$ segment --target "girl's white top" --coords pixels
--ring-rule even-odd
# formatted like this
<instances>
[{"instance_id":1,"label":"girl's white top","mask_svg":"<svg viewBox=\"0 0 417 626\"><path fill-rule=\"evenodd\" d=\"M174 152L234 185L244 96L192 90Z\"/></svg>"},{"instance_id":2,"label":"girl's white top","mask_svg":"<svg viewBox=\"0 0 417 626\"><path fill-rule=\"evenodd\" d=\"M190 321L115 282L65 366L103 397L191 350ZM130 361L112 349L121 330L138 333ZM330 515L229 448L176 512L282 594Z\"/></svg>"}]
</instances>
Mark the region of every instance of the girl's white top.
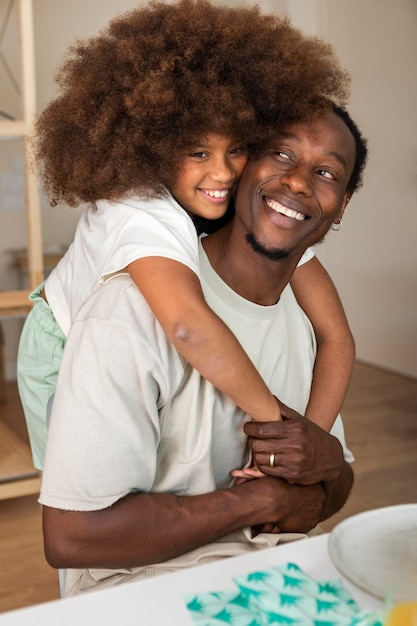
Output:
<instances>
[{"instance_id":1,"label":"girl's white top","mask_svg":"<svg viewBox=\"0 0 417 626\"><path fill-rule=\"evenodd\" d=\"M141 258L152 256L168 258L184 264L199 276L198 241L196 229L190 217L171 195L161 198L152 198L148 200L132 197L116 202L101 200L89 206L82 215L78 224L73 242L64 256L46 280L45 293L55 318L65 335L68 334L74 316L90 295L106 278L125 269L130 263ZM309 248L300 260L299 266L315 256Z\"/></svg>"}]
</instances>

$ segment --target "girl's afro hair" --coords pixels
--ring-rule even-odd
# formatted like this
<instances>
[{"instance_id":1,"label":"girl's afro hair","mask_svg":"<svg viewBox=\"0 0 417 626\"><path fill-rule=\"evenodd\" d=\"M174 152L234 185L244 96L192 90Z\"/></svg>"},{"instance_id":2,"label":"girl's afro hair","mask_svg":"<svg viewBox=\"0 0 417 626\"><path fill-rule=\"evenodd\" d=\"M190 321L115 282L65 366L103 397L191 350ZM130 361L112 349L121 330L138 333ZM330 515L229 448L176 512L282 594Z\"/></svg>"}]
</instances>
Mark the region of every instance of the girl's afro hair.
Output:
<instances>
[{"instance_id":1,"label":"girl's afro hair","mask_svg":"<svg viewBox=\"0 0 417 626\"><path fill-rule=\"evenodd\" d=\"M116 18L96 37L77 42L69 51L56 76L57 94L41 114L34 130L35 155L41 167L45 190L53 203L64 201L71 206L104 198L114 200L127 194L163 195L177 173L184 155L201 137L210 132L227 133L250 148L268 140L279 125L294 122L321 109L326 98L344 106L348 97L350 78L341 66L330 45L317 38L307 36L292 26L286 18L261 13L260 8L213 6L208 0L180 0L170 4L154 1Z\"/></svg>"}]
</instances>

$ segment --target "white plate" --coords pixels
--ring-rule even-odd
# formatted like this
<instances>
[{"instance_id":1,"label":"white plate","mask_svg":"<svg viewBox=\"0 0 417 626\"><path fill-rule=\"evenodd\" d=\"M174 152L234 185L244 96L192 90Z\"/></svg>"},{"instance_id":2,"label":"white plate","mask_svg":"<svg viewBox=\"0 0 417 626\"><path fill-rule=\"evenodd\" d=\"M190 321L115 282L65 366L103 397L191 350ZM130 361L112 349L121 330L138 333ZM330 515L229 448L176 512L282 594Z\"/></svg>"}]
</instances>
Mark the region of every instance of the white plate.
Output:
<instances>
[{"instance_id":1,"label":"white plate","mask_svg":"<svg viewBox=\"0 0 417 626\"><path fill-rule=\"evenodd\" d=\"M417 599L417 504L406 504L368 511L351 517L338 524L329 535L329 554L337 569L356 586L378 598L401 602Z\"/></svg>"}]
</instances>

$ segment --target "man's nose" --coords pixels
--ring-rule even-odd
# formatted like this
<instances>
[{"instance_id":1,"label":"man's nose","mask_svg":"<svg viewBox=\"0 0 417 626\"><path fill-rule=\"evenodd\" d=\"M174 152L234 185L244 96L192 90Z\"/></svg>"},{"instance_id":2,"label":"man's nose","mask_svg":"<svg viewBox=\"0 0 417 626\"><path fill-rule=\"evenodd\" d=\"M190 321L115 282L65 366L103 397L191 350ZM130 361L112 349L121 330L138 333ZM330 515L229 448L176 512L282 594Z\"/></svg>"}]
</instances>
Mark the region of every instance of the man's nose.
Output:
<instances>
[{"instance_id":1,"label":"man's nose","mask_svg":"<svg viewBox=\"0 0 417 626\"><path fill-rule=\"evenodd\" d=\"M311 195L312 191L312 181L310 171L305 167L301 165L296 165L286 170L281 176L281 182L285 185L294 193L301 193L305 195Z\"/></svg>"}]
</instances>

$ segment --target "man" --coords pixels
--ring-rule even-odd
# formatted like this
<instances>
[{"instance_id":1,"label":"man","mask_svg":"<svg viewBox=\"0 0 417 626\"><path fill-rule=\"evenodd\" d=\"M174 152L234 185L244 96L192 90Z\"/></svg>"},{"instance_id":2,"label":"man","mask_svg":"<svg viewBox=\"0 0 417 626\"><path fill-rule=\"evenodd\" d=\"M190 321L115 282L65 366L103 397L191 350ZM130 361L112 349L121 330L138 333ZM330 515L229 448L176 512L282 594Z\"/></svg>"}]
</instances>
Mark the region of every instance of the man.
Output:
<instances>
[{"instance_id":1,"label":"man","mask_svg":"<svg viewBox=\"0 0 417 626\"><path fill-rule=\"evenodd\" d=\"M80 311L68 339L53 408L40 502L44 505L45 555L52 566L69 569L66 594L238 554L302 536L343 506L354 480L340 441L301 416L308 401L315 355L315 342L311 326L287 285L305 249L322 239L332 224L341 219L345 206L358 185L366 157L364 140L344 111L329 109L320 117L285 128L271 145L251 159L242 177L236 200L236 216L226 226L201 241L201 269L207 301L233 330L276 396L292 410L282 407L287 421L267 424L245 423L245 416L189 366L170 345L135 286L127 276L117 276L98 289ZM231 471L244 465L246 434L250 435L254 462L267 476L229 486ZM333 432L343 441L343 430L339 419ZM267 533L274 527L282 534Z\"/></svg>"}]
</instances>

